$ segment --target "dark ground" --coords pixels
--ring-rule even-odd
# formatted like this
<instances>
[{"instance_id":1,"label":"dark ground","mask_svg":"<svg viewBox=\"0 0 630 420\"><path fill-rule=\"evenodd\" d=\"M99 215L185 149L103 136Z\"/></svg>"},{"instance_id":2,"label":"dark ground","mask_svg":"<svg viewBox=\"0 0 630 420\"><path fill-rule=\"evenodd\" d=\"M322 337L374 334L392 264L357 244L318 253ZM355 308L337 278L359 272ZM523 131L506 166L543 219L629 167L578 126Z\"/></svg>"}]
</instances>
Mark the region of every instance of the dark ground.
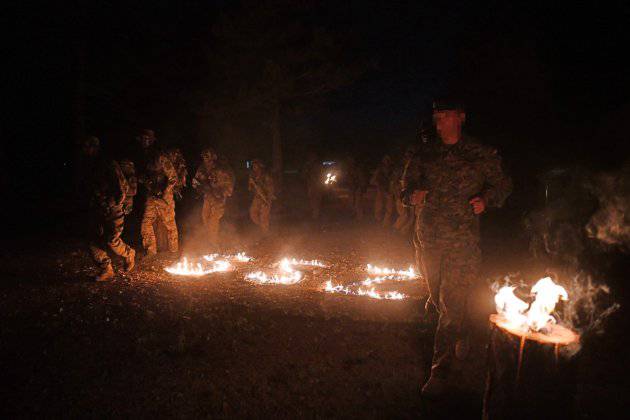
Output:
<instances>
[{"instance_id":1,"label":"dark ground","mask_svg":"<svg viewBox=\"0 0 630 420\"><path fill-rule=\"evenodd\" d=\"M493 302L484 283L475 294L476 301L484 303L475 318L477 344L451 397L441 406L424 405L419 396L420 385L427 376L431 353L432 329L423 322L423 290L419 283L404 289L412 298L396 302L322 293L320 285L331 277L340 282L363 278L359 268L369 262L405 268L414 258L408 240L373 227L329 221L323 229L308 228L304 222L283 223L271 238L259 242L246 233L231 242L232 250L246 250L261 267L286 255L302 258L318 258L334 265L333 269L310 273L302 284L290 286L257 286L243 280L243 271L200 278L176 278L162 271L170 257L141 262L133 273L102 285L88 281L94 270L84 246L60 225L55 235L26 237L4 250L0 313L4 386L2 409L9 417L266 417L435 418L438 412L449 418L479 418L485 369L486 315ZM615 359L623 324L617 315L606 334L580 354L576 403L578 418L605 418L624 406L629 389L624 376L623 356ZM507 270L506 249L491 246L487 272Z\"/></svg>"}]
</instances>

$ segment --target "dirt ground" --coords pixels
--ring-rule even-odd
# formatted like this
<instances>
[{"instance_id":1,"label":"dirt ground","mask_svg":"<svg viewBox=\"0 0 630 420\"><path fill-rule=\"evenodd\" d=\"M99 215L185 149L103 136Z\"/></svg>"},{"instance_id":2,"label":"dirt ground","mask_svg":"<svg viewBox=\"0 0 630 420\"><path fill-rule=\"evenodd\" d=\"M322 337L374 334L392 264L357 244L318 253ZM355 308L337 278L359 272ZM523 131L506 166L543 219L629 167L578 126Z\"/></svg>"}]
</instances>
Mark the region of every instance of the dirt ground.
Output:
<instances>
[{"instance_id":1,"label":"dirt ground","mask_svg":"<svg viewBox=\"0 0 630 420\"><path fill-rule=\"evenodd\" d=\"M446 405L434 406L423 404L419 392L430 363L433 327L423 314L424 290L419 281L397 289L411 296L404 301L382 301L361 297L323 293L322 284L329 279L344 283L364 278L362 268L367 262L403 268L414 262L412 249L407 239L372 226L338 222L312 229L303 223L281 226L270 238L242 235L227 242L230 251L247 251L257 262L230 273L188 279L167 274L162 268L175 258L164 254L155 260L141 260L135 272L101 285L89 281L95 270L81 242L61 234L36 242L27 237L2 255L3 276L0 296L1 338L4 386L2 410L10 417L251 417L436 418L479 418L485 370L484 360L487 325L480 314L476 321L476 344ZM255 285L243 279L247 270L266 267L284 256L323 260L333 268L307 272L304 282L289 286ZM609 409L620 407L628 389L622 381L612 393L606 392L598 369L586 375L581 388L582 397L580 417L587 418L602 412L598 407L604 397ZM184 244L184 253L204 252L198 245ZM490 297L485 284L480 284L479 301Z\"/></svg>"}]
</instances>

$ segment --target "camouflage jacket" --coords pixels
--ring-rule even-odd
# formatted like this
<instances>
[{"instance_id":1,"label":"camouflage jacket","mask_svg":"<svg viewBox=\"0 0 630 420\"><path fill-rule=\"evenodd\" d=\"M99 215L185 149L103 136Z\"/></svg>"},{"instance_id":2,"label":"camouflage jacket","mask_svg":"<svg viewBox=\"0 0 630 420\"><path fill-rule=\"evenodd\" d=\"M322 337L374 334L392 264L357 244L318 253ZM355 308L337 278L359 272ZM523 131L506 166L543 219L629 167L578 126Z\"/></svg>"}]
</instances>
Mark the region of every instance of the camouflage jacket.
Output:
<instances>
[{"instance_id":1,"label":"camouflage jacket","mask_svg":"<svg viewBox=\"0 0 630 420\"><path fill-rule=\"evenodd\" d=\"M202 193L206 196L211 196L217 199L224 200L233 194L234 184L235 179L233 173L227 168L216 166L210 169L209 169L203 164L198 168L192 181L192 185L194 189Z\"/></svg>"},{"instance_id":2,"label":"camouflage jacket","mask_svg":"<svg viewBox=\"0 0 630 420\"><path fill-rule=\"evenodd\" d=\"M121 211L129 189L129 185L118 162L114 160L108 161L99 159L94 168L91 205L97 209L100 213L105 215Z\"/></svg>"},{"instance_id":3,"label":"camouflage jacket","mask_svg":"<svg viewBox=\"0 0 630 420\"><path fill-rule=\"evenodd\" d=\"M374 172L370 181L370 185L376 186L378 188L384 191L388 191L390 183L390 179L392 174L392 165L385 165L381 163L377 167Z\"/></svg>"},{"instance_id":4,"label":"camouflage jacket","mask_svg":"<svg viewBox=\"0 0 630 420\"><path fill-rule=\"evenodd\" d=\"M177 197L181 197L182 190L186 187L188 179L188 171L187 167L186 162L180 149L178 148L174 148L167 151L167 155L172 163L174 168L177 175L177 179L174 188L174 193Z\"/></svg>"},{"instance_id":5,"label":"camouflage jacket","mask_svg":"<svg viewBox=\"0 0 630 420\"><path fill-rule=\"evenodd\" d=\"M416 166L411 168L413 189L427 191L426 199L421 212L418 227L420 240L426 244L479 243L479 215L475 215L469 202L473 197L480 196L485 200L487 207L500 207L512 191L512 181L503 172L500 158L496 150L482 145L464 137L460 142L449 146L440 142L420 161L416 161Z\"/></svg>"},{"instance_id":6,"label":"camouflage jacket","mask_svg":"<svg viewBox=\"0 0 630 420\"><path fill-rule=\"evenodd\" d=\"M158 150L154 150L148 152L145 158L143 170L139 178L139 182L143 184L147 190L148 196L163 197L168 198L173 192L178 180L176 171L167 153Z\"/></svg>"},{"instance_id":7,"label":"camouflage jacket","mask_svg":"<svg viewBox=\"0 0 630 420\"><path fill-rule=\"evenodd\" d=\"M252 173L251 173L248 180L248 189L253 192L255 197L261 199L269 205L276 198L275 195L274 184L272 176L267 172L263 172L260 176L256 176Z\"/></svg>"},{"instance_id":8,"label":"camouflage jacket","mask_svg":"<svg viewBox=\"0 0 630 420\"><path fill-rule=\"evenodd\" d=\"M134 163L130 160L126 159L121 159L119 162L120 167L125 178L127 182L128 186L125 199L123 203L123 210L126 215L130 214L133 208L133 202L134 198L137 194L138 184Z\"/></svg>"}]
</instances>

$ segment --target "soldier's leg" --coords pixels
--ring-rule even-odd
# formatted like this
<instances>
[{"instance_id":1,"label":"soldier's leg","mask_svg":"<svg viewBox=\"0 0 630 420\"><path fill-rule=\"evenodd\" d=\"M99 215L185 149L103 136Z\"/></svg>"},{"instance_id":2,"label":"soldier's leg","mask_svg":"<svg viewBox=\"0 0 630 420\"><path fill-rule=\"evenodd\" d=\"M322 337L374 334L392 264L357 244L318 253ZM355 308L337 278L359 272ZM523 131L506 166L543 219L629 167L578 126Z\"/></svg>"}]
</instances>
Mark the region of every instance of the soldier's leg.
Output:
<instances>
[{"instance_id":1,"label":"soldier's leg","mask_svg":"<svg viewBox=\"0 0 630 420\"><path fill-rule=\"evenodd\" d=\"M271 206L263 203L260 207L260 211L259 215L260 219L260 226L262 230L265 234L269 232Z\"/></svg>"},{"instance_id":2,"label":"soldier's leg","mask_svg":"<svg viewBox=\"0 0 630 420\"><path fill-rule=\"evenodd\" d=\"M403 205L402 201L400 199L396 198L395 202L395 206L397 217L397 218L394 224L394 228L397 230L401 230L403 227L407 222L407 214L406 210L407 210Z\"/></svg>"},{"instance_id":3,"label":"soldier's leg","mask_svg":"<svg viewBox=\"0 0 630 420\"><path fill-rule=\"evenodd\" d=\"M255 197L252 201L249 211L250 219L254 224L258 226L260 225L259 218L259 200Z\"/></svg>"},{"instance_id":4,"label":"soldier's leg","mask_svg":"<svg viewBox=\"0 0 630 420\"><path fill-rule=\"evenodd\" d=\"M115 254L125 259L125 270L130 271L135 265L135 250L128 245L123 241L121 236L124 228L124 214L121 208L117 213L113 214L104 227L104 237L110 250Z\"/></svg>"},{"instance_id":5,"label":"soldier's leg","mask_svg":"<svg viewBox=\"0 0 630 420\"><path fill-rule=\"evenodd\" d=\"M432 375L443 378L447 376L452 367L455 356L457 342L464 337L464 323L466 319L471 284L477 276L480 262L480 255L477 249L459 248L448 250L444 258L441 272L442 276L439 292L439 319L434 342L434 352L432 364Z\"/></svg>"},{"instance_id":6,"label":"soldier's leg","mask_svg":"<svg viewBox=\"0 0 630 420\"><path fill-rule=\"evenodd\" d=\"M393 195L388 192L388 193L384 194L384 199L385 213L383 219L382 225L385 229L386 228L390 226L392 216L394 207Z\"/></svg>"},{"instance_id":7,"label":"soldier's leg","mask_svg":"<svg viewBox=\"0 0 630 420\"><path fill-rule=\"evenodd\" d=\"M149 256L157 253L157 244L153 225L158 217L158 211L156 203L157 198L151 197L147 197L141 223L141 235L143 247Z\"/></svg>"},{"instance_id":8,"label":"soldier's leg","mask_svg":"<svg viewBox=\"0 0 630 420\"><path fill-rule=\"evenodd\" d=\"M92 234L89 244L89 248L93 259L99 268L99 273L95 279L99 281L107 280L113 277L113 270L111 262L111 259L105 250L105 243L103 235L103 225L100 223L95 226L95 230Z\"/></svg>"},{"instance_id":9,"label":"soldier's leg","mask_svg":"<svg viewBox=\"0 0 630 420\"><path fill-rule=\"evenodd\" d=\"M444 261L444 250L437 248L423 247L414 240L417 261L428 293L428 298L425 307L426 312L431 310L430 305L439 312L440 288L442 280L442 269Z\"/></svg>"},{"instance_id":10,"label":"soldier's leg","mask_svg":"<svg viewBox=\"0 0 630 420\"><path fill-rule=\"evenodd\" d=\"M383 191L379 188L377 188L375 197L374 202L374 217L377 222L381 221L382 217L383 209Z\"/></svg>"},{"instance_id":11,"label":"soldier's leg","mask_svg":"<svg viewBox=\"0 0 630 420\"><path fill-rule=\"evenodd\" d=\"M167 233L168 246L169 252L176 253L178 250L178 231L175 216L175 204L173 199L165 198L159 205L159 215L165 226Z\"/></svg>"},{"instance_id":12,"label":"soldier's leg","mask_svg":"<svg viewBox=\"0 0 630 420\"><path fill-rule=\"evenodd\" d=\"M210 207L208 218L208 222L207 227L209 236L209 240L212 245L217 246L219 242L220 222L224 214L225 208L225 204L217 200L215 200Z\"/></svg>"}]
</instances>

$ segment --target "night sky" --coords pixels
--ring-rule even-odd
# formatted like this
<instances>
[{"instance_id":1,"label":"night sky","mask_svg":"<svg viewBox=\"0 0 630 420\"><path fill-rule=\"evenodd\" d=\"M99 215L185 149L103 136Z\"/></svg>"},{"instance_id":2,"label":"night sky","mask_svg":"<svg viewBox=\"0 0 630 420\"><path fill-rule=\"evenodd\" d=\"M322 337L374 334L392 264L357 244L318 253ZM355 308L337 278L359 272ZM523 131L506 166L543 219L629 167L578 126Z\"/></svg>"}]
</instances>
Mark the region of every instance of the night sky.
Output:
<instances>
[{"instance_id":1,"label":"night sky","mask_svg":"<svg viewBox=\"0 0 630 420\"><path fill-rule=\"evenodd\" d=\"M527 3L487 2L481 7L474 2L454 1L426 5L421 2L350 2L314 2L308 13L280 13L278 20L235 29L246 34L277 32L295 25L321 28L333 36L347 41L339 66L362 59L363 69L350 83L316 98L287 100L282 119L286 166L297 166L303 151L314 147L330 157L356 152L369 170L379 156L415 141L420 119L427 116L433 96L444 94L460 96L468 109L467 132L501 150L507 166L523 180L551 167L578 163L598 169L612 168L626 160L629 151L625 121L630 115L630 77L624 62L626 57L624 37L630 17L628 2L608 2L605 7L592 1L539 6ZM10 72L2 157L6 168L3 182L7 187L37 195L55 192L64 181L64 168L71 164L76 137L77 87L82 86L84 133L98 135L110 150L128 149L137 128L154 127L162 143L179 145L192 158L204 144L217 145L237 166L244 154L230 156L230 140L218 139L212 123L200 125L197 111L203 98L230 98L230 89L261 71L253 64L218 70L216 58L230 49L217 34L216 25L228 17L241 24L252 25L251 20L241 19L251 7L249 2L153 2L141 4L106 2L75 6L22 4L11 19L15 32L8 40L10 58L4 63ZM269 160L270 138L261 105L233 119L235 138L248 150ZM270 8L292 9L274 2ZM292 48L299 50L301 41L295 38Z\"/></svg>"}]
</instances>

